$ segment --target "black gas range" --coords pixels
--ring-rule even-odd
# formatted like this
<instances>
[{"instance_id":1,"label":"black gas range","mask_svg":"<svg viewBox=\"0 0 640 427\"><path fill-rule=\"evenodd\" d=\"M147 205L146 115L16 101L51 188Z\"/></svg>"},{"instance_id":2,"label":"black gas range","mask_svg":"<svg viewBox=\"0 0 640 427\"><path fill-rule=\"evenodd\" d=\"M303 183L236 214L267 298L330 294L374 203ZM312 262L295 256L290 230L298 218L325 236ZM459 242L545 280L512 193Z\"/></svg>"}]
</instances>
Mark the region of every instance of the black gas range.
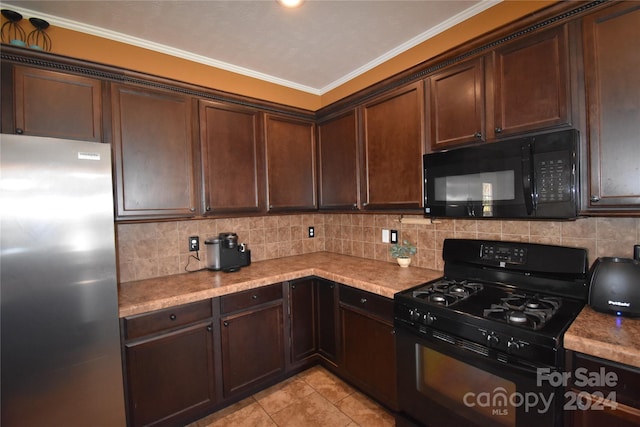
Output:
<instances>
[{"instance_id":1,"label":"black gas range","mask_svg":"<svg viewBox=\"0 0 640 427\"><path fill-rule=\"evenodd\" d=\"M542 414L537 412L535 417L522 413L522 408L506 408L504 412L482 413L464 404L464 398L475 393L490 392L489 385L516 393L556 393L552 388L538 390L540 372L560 371L564 368L563 334L584 306L587 298L587 258L585 249L524 243L480 240L446 239L443 246L444 276L395 295L395 324L397 335L400 404L407 417L425 425L424 414L436 410L443 414L442 422L454 420L462 425L502 425L525 426L534 421L555 425L560 424L558 402ZM429 375L446 378L460 385L459 395L448 395L435 381L431 384ZM444 368L467 373L461 377L441 373ZM469 378L481 378L477 383Z\"/></svg>"}]
</instances>

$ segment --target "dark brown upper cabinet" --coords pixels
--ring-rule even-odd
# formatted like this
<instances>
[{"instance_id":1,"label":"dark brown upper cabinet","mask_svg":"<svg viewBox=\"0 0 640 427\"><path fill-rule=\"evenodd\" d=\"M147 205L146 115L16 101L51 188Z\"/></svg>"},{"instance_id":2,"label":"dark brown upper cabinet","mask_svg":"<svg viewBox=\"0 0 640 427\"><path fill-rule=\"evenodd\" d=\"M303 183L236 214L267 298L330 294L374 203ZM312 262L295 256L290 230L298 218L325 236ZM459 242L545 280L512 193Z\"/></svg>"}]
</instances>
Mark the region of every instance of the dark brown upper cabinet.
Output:
<instances>
[{"instance_id":1,"label":"dark brown upper cabinet","mask_svg":"<svg viewBox=\"0 0 640 427\"><path fill-rule=\"evenodd\" d=\"M359 182L358 177L359 170L358 155L358 129L356 111L352 110L346 113L322 123L318 124L319 176L318 180L319 198L319 209L358 209Z\"/></svg>"},{"instance_id":2,"label":"dark brown upper cabinet","mask_svg":"<svg viewBox=\"0 0 640 427\"><path fill-rule=\"evenodd\" d=\"M430 146L432 150L438 150L462 144L486 140L485 127L485 107L484 58L477 58L453 66L431 76L427 79L428 85L428 115L430 134Z\"/></svg>"},{"instance_id":3,"label":"dark brown upper cabinet","mask_svg":"<svg viewBox=\"0 0 640 427\"><path fill-rule=\"evenodd\" d=\"M301 120L268 114L265 117L265 137L267 172L267 188L268 210L273 212L291 210L313 210L317 208L316 195L316 159L315 126L312 121Z\"/></svg>"},{"instance_id":4,"label":"dark brown upper cabinet","mask_svg":"<svg viewBox=\"0 0 640 427\"><path fill-rule=\"evenodd\" d=\"M101 80L53 71L21 66L15 66L13 70L13 83L14 107L12 112L14 117L13 123L3 123L3 132L98 142L102 141L102 99ZM3 86L3 90L9 89Z\"/></svg>"},{"instance_id":5,"label":"dark brown upper cabinet","mask_svg":"<svg viewBox=\"0 0 640 427\"><path fill-rule=\"evenodd\" d=\"M112 103L116 196L116 214L121 219L129 219L164 217L193 217L196 213L196 191L194 183L193 125L192 120L194 107L191 98L175 93L116 84L112 88Z\"/></svg>"},{"instance_id":6,"label":"dark brown upper cabinet","mask_svg":"<svg viewBox=\"0 0 640 427\"><path fill-rule=\"evenodd\" d=\"M203 179L203 211L205 215L228 212L255 212L264 211L265 186L264 181L264 148L261 129L261 113L253 109L216 102L201 100L199 106L200 133Z\"/></svg>"},{"instance_id":7,"label":"dark brown upper cabinet","mask_svg":"<svg viewBox=\"0 0 640 427\"><path fill-rule=\"evenodd\" d=\"M584 63L586 90L589 168L588 191L584 191L586 211L595 213L616 212L620 213L637 212L640 207L640 75L640 58L638 42L640 38L640 2L622 2L585 17L583 22L584 40Z\"/></svg>"},{"instance_id":8,"label":"dark brown upper cabinet","mask_svg":"<svg viewBox=\"0 0 640 427\"><path fill-rule=\"evenodd\" d=\"M362 207L366 209L418 209L422 204L422 161L424 134L424 85L419 81L392 91L364 104L362 108L363 122L363 150Z\"/></svg>"},{"instance_id":9,"label":"dark brown upper cabinet","mask_svg":"<svg viewBox=\"0 0 640 427\"><path fill-rule=\"evenodd\" d=\"M493 80L494 112L493 134L488 138L504 136L569 124L570 120L569 73L569 63L567 27L562 26L509 43L493 52L494 66Z\"/></svg>"}]
</instances>

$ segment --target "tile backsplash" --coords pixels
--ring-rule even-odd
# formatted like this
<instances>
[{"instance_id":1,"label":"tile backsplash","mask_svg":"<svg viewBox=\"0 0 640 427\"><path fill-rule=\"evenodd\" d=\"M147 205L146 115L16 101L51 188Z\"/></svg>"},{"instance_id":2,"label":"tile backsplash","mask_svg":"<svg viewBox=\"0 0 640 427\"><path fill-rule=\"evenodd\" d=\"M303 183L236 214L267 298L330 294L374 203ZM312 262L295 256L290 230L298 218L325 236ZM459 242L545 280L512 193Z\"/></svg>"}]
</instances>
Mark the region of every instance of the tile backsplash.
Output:
<instances>
[{"instance_id":1,"label":"tile backsplash","mask_svg":"<svg viewBox=\"0 0 640 427\"><path fill-rule=\"evenodd\" d=\"M441 245L445 238L472 238L552 244L587 248L591 264L597 257L608 256L632 257L633 244L640 244L640 218L600 217L584 218L572 221L441 220L428 225L400 224L400 215L313 213L309 214L197 220L117 225L117 237L119 280L123 282L176 274L205 267L206 261L205 240L222 232L232 231L238 234L239 242L247 243L252 252L252 261L257 261L320 251L325 251L390 262L394 262L389 253L389 245L381 242L382 229L397 229L400 233L400 239L408 239L418 247L412 266L442 270ZM191 256L197 253L188 251L188 236L200 236L199 261ZM307 238L308 226L314 226L315 238Z\"/></svg>"}]
</instances>

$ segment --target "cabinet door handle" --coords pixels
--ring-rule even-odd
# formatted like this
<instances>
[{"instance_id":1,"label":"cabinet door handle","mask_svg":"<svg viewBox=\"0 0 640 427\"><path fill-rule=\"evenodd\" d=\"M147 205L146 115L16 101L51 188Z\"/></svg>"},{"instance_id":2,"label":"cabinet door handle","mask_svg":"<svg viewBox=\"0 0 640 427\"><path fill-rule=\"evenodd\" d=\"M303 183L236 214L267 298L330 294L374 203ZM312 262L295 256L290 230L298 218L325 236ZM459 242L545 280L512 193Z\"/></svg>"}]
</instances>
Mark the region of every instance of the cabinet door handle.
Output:
<instances>
[{"instance_id":1,"label":"cabinet door handle","mask_svg":"<svg viewBox=\"0 0 640 427\"><path fill-rule=\"evenodd\" d=\"M590 197L590 201L596 203L594 202L598 202L600 201L600 197L597 195L593 195Z\"/></svg>"},{"instance_id":2,"label":"cabinet door handle","mask_svg":"<svg viewBox=\"0 0 640 427\"><path fill-rule=\"evenodd\" d=\"M171 314L169 317L169 318L171 321L175 321L177 318L178 317L174 314Z\"/></svg>"},{"instance_id":3,"label":"cabinet door handle","mask_svg":"<svg viewBox=\"0 0 640 427\"><path fill-rule=\"evenodd\" d=\"M227 327L229 326L229 322L228 321L224 321L223 324L226 328Z\"/></svg>"},{"instance_id":4,"label":"cabinet door handle","mask_svg":"<svg viewBox=\"0 0 640 427\"><path fill-rule=\"evenodd\" d=\"M479 138L483 137L482 136L482 133L480 132L476 132L474 135L474 137Z\"/></svg>"},{"instance_id":5,"label":"cabinet door handle","mask_svg":"<svg viewBox=\"0 0 640 427\"><path fill-rule=\"evenodd\" d=\"M292 290L293 289L296 289L296 285L291 285Z\"/></svg>"},{"instance_id":6,"label":"cabinet door handle","mask_svg":"<svg viewBox=\"0 0 640 427\"><path fill-rule=\"evenodd\" d=\"M211 207L210 206L206 206L206 210L207 212L211 211Z\"/></svg>"},{"instance_id":7,"label":"cabinet door handle","mask_svg":"<svg viewBox=\"0 0 640 427\"><path fill-rule=\"evenodd\" d=\"M502 133L503 129L500 127L496 127L494 130L496 134L498 134Z\"/></svg>"},{"instance_id":8,"label":"cabinet door handle","mask_svg":"<svg viewBox=\"0 0 640 427\"><path fill-rule=\"evenodd\" d=\"M191 207L190 210L191 212L195 212L196 208L195 210L195 207Z\"/></svg>"},{"instance_id":9,"label":"cabinet door handle","mask_svg":"<svg viewBox=\"0 0 640 427\"><path fill-rule=\"evenodd\" d=\"M397 334L396 333L396 330L394 329L392 329L390 333L393 335Z\"/></svg>"},{"instance_id":10,"label":"cabinet door handle","mask_svg":"<svg viewBox=\"0 0 640 427\"><path fill-rule=\"evenodd\" d=\"M212 325L208 325L206 329L207 329L208 332L212 332L213 328Z\"/></svg>"},{"instance_id":11,"label":"cabinet door handle","mask_svg":"<svg viewBox=\"0 0 640 427\"><path fill-rule=\"evenodd\" d=\"M15 130L16 134L22 135L24 133L23 129L19 128L18 128Z\"/></svg>"},{"instance_id":12,"label":"cabinet door handle","mask_svg":"<svg viewBox=\"0 0 640 427\"><path fill-rule=\"evenodd\" d=\"M365 304L367 301L367 299L365 298L361 298L360 301L361 304Z\"/></svg>"},{"instance_id":13,"label":"cabinet door handle","mask_svg":"<svg viewBox=\"0 0 640 427\"><path fill-rule=\"evenodd\" d=\"M330 290L331 289L334 289L335 285L335 283L334 285L333 283L329 285Z\"/></svg>"}]
</instances>

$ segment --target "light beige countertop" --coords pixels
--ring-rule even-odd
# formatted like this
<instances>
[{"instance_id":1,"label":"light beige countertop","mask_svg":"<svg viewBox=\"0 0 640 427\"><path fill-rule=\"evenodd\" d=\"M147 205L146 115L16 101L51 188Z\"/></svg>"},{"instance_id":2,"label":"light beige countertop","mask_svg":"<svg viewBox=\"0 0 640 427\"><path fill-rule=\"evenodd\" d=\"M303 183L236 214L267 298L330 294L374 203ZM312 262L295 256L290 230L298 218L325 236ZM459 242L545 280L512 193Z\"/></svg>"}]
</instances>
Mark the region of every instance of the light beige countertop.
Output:
<instances>
[{"instance_id":1,"label":"light beige countertop","mask_svg":"<svg viewBox=\"0 0 640 427\"><path fill-rule=\"evenodd\" d=\"M597 312L586 305L564 335L564 348L593 356L640 368L640 319L621 317Z\"/></svg>"},{"instance_id":2,"label":"light beige countertop","mask_svg":"<svg viewBox=\"0 0 640 427\"><path fill-rule=\"evenodd\" d=\"M391 298L398 292L442 276L442 272L415 267L403 268L391 263L325 252L314 253L255 262L237 272L229 273L210 271L201 271L123 283L119 285L119 316L124 317L259 287L279 282L312 276L316 276Z\"/></svg>"}]
</instances>

